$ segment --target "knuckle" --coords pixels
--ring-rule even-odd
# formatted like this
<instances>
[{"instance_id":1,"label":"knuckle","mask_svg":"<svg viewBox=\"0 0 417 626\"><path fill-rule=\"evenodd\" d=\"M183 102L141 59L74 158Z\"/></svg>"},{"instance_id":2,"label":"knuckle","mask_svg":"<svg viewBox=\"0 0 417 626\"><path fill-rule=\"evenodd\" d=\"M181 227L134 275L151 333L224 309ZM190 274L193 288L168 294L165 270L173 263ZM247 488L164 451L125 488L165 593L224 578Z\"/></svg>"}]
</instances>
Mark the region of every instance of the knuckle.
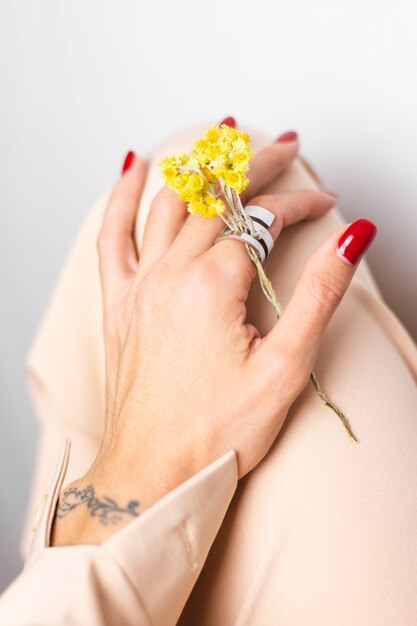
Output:
<instances>
[{"instance_id":1,"label":"knuckle","mask_svg":"<svg viewBox=\"0 0 417 626\"><path fill-rule=\"evenodd\" d=\"M186 282L192 286L204 286L204 288L209 289L213 288L217 284L218 284L220 272L220 268L218 263L209 257L202 257L189 265L186 271Z\"/></svg>"},{"instance_id":2,"label":"knuckle","mask_svg":"<svg viewBox=\"0 0 417 626\"><path fill-rule=\"evenodd\" d=\"M203 308L210 310L217 306L219 295L222 290L218 288L221 280L221 269L218 263L212 259L199 257L201 258L190 263L182 272L177 283L176 291L178 300L193 308Z\"/></svg>"},{"instance_id":3,"label":"knuckle","mask_svg":"<svg viewBox=\"0 0 417 626\"><path fill-rule=\"evenodd\" d=\"M244 289L244 292L246 292L254 279L256 275L256 267L249 258L245 250L244 249L245 256L240 259L238 263L228 263L225 268L225 276L229 283L237 286L241 285Z\"/></svg>"},{"instance_id":4,"label":"knuckle","mask_svg":"<svg viewBox=\"0 0 417 626\"><path fill-rule=\"evenodd\" d=\"M312 272L308 278L307 283L309 294L320 308L327 310L332 310L337 307L344 295L344 288L342 282L334 275L327 272Z\"/></svg>"},{"instance_id":5,"label":"knuckle","mask_svg":"<svg viewBox=\"0 0 417 626\"><path fill-rule=\"evenodd\" d=\"M122 178L120 182L113 190L110 199L109 207L119 206L125 204L136 204L137 200L137 194L135 189L120 183L124 182Z\"/></svg>"},{"instance_id":6,"label":"knuckle","mask_svg":"<svg viewBox=\"0 0 417 626\"><path fill-rule=\"evenodd\" d=\"M277 402L284 405L292 403L305 386L308 380L309 373L299 345L290 338L280 339L279 343L275 348L273 362L271 361L268 366L268 373L265 377L265 382L268 386L268 393L273 394Z\"/></svg>"},{"instance_id":7,"label":"knuckle","mask_svg":"<svg viewBox=\"0 0 417 626\"><path fill-rule=\"evenodd\" d=\"M229 240L222 243L225 253L222 255L221 264L222 273L227 281L231 283L251 281L256 273L255 267L251 260L245 247L241 242Z\"/></svg>"},{"instance_id":8,"label":"knuckle","mask_svg":"<svg viewBox=\"0 0 417 626\"><path fill-rule=\"evenodd\" d=\"M110 224L104 224L97 238L96 245L100 256L104 255L111 249L120 247L131 234L122 224L115 224L110 227Z\"/></svg>"},{"instance_id":9,"label":"knuckle","mask_svg":"<svg viewBox=\"0 0 417 626\"><path fill-rule=\"evenodd\" d=\"M286 386L292 391L295 388L299 388L304 384L306 377L305 367L302 367L299 356L299 346L287 338L286 340L281 342L276 365L283 379L288 381Z\"/></svg>"},{"instance_id":10,"label":"knuckle","mask_svg":"<svg viewBox=\"0 0 417 626\"><path fill-rule=\"evenodd\" d=\"M293 357L290 363L289 367L287 363L287 370L288 388L290 395L296 396L300 393L307 383L309 379L310 373L305 367L305 363Z\"/></svg>"},{"instance_id":11,"label":"knuckle","mask_svg":"<svg viewBox=\"0 0 417 626\"><path fill-rule=\"evenodd\" d=\"M128 238L132 235L132 232L128 229L122 224L119 224L117 227L113 228L111 235L111 239L113 246L117 247L125 243Z\"/></svg>"},{"instance_id":12,"label":"knuckle","mask_svg":"<svg viewBox=\"0 0 417 626\"><path fill-rule=\"evenodd\" d=\"M230 288L239 300L246 300L250 287L256 275L256 269L254 264L249 259L245 259L241 265L230 268L229 272L225 274L225 279Z\"/></svg>"}]
</instances>

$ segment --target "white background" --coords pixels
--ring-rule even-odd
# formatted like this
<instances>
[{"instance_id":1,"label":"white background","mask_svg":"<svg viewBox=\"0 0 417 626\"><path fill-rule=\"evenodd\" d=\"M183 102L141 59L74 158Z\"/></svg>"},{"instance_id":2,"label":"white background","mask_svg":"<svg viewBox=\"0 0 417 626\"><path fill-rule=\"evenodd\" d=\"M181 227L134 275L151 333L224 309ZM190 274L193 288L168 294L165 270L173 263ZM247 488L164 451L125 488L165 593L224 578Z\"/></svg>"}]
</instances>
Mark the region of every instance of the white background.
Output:
<instances>
[{"instance_id":1,"label":"white background","mask_svg":"<svg viewBox=\"0 0 417 626\"><path fill-rule=\"evenodd\" d=\"M23 360L68 249L82 219L95 197L117 177L125 151L132 147L142 155L178 128L201 122L216 122L229 114L274 136L291 129L299 131L304 155L311 160L329 189L340 193L340 206L348 222L364 216L376 222L380 231L367 257L386 299L408 328L417 336L417 246L417 161L416 18L413 0L343 0L231 1L153 0L149 2L90 0L0 0L0 283L1 287L0 426L0 589L15 575L20 567L17 544L33 459L36 430L34 415L27 396L23 372Z\"/></svg>"}]
</instances>

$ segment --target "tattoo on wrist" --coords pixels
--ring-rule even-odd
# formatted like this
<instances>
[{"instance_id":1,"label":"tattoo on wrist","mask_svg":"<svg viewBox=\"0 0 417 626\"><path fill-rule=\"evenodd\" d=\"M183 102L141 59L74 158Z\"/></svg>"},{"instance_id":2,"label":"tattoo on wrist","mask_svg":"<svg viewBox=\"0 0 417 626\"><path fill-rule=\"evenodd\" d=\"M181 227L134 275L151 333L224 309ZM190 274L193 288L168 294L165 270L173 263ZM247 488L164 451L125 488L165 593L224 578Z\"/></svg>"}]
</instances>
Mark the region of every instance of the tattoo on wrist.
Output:
<instances>
[{"instance_id":1,"label":"tattoo on wrist","mask_svg":"<svg viewBox=\"0 0 417 626\"><path fill-rule=\"evenodd\" d=\"M115 500L106 496L99 498L96 495L93 485L89 485L82 489L76 487L67 489L60 495L56 514L58 518L62 518L66 516L74 510L85 504L88 509L92 517L97 517L98 521L105 526L115 524L128 515L136 518L139 514L138 508L140 503L135 500L130 500L125 507L120 507Z\"/></svg>"}]
</instances>

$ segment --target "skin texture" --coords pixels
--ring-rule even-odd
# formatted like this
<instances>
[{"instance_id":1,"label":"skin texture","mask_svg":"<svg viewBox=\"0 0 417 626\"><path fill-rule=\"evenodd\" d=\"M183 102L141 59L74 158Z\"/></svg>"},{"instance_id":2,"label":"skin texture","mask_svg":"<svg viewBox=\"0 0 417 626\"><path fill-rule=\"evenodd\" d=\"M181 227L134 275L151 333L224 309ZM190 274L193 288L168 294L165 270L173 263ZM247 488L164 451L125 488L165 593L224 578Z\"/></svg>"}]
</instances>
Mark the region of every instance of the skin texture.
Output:
<instances>
[{"instance_id":1,"label":"skin texture","mask_svg":"<svg viewBox=\"0 0 417 626\"><path fill-rule=\"evenodd\" d=\"M253 469L267 453L284 421L289 408L309 380L323 332L349 285L357 265L348 267L336 254L337 242L347 225L332 233L305 263L292 297L278 323L268 335L262 338L256 328L246 323L246 301L255 270L242 243L228 240L212 245L225 226L221 219L187 214L186 205L165 187L152 202L139 259L131 236L146 175L146 163L135 154L128 168L114 188L97 243L100 265L104 314L103 330L106 354L106 427L101 447L90 471L66 488L60 498L52 534L52 546L101 542L152 504L228 450L236 450L240 478ZM318 218L335 205L335 196L311 190L257 197L257 192L288 167L300 148L297 140L272 144L254 157L249 175L251 183L242 196L243 203L260 204L277 215L270 231L275 240L283 227L302 220ZM116 522L104 524L99 513L109 504L118 513ZM90 494L63 515L65 503L71 502L71 493Z\"/></svg>"}]
</instances>

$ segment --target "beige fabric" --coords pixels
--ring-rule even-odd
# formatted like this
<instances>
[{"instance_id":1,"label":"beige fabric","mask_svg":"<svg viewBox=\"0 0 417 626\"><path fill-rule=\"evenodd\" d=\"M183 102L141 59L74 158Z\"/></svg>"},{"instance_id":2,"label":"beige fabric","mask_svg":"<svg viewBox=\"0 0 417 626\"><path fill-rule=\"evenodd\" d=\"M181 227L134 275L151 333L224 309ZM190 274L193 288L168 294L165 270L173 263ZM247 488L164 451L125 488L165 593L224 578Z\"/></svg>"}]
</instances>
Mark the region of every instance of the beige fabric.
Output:
<instances>
[{"instance_id":1,"label":"beige fabric","mask_svg":"<svg viewBox=\"0 0 417 626\"><path fill-rule=\"evenodd\" d=\"M58 497L64 481L69 459L70 440L65 440L49 493L23 572L0 599L0 616L2 624L38 624L46 625L77 624L116 626L157 624L162 626L175 624L201 570L237 485L237 463L235 451L230 451L167 495L126 526L100 545L83 545L57 548L49 546L51 524ZM210 494L210 499L203 498L203 494ZM204 516L200 511L204 505Z\"/></svg>"},{"instance_id":2,"label":"beige fabric","mask_svg":"<svg viewBox=\"0 0 417 626\"><path fill-rule=\"evenodd\" d=\"M315 369L324 390L344 410L360 443L356 446L347 437L336 417L322 404L309 384L293 407L271 451L257 469L238 484L233 500L180 620L182 626L275 625L294 626L413 625L417 624L417 453L417 348L405 329L384 302L364 260L326 333ZM27 567L6 596L10 623L36 623L12 618L20 598L37 604L39 623L48 623L41 612L51 609L58 619L52 623L134 624L151 623L175 623L178 609L192 587L192 576L184 554L168 559L171 537L164 524L178 515L202 530L203 559L234 490L235 467L230 456L193 478L192 493L198 505L185 510L182 498L189 488L171 493L165 509L151 508L152 530L139 517L111 541L119 548L117 565L98 547L57 549L41 547L47 536L46 520L53 510L54 499L50 494ZM101 303L95 243L107 198L105 193L88 216L75 243L27 359L29 382L41 424L38 457L21 552L27 554L34 511L43 493L52 493L49 484L63 436L72 439L71 460L64 479L66 484L84 472L96 454L104 424L104 358L101 331ZM285 229L265 265L285 306L305 259L324 238L341 223L340 213L335 209L320 219ZM149 202L161 184L155 164L168 151L187 148L202 128L194 128L176 137L156 151L138 217L136 237L140 243ZM271 186L270 191L317 187L317 178L299 158L291 169ZM249 300L249 319L265 333L275 321L255 282ZM220 494L206 483L206 471L216 478L218 470L230 487ZM78 606L66 622L66 597L78 592ZM269 140L249 129L256 150ZM161 553L153 554L155 535L146 535L151 530L158 535ZM174 608L165 584L179 595ZM84 585L71 588L81 569ZM120 620L105 621L112 611L120 612ZM138 544L142 547L139 562L131 548ZM153 612L159 607L166 622ZM54 593L48 593L50 579L53 583ZM212 523L202 523L208 514Z\"/></svg>"}]
</instances>

